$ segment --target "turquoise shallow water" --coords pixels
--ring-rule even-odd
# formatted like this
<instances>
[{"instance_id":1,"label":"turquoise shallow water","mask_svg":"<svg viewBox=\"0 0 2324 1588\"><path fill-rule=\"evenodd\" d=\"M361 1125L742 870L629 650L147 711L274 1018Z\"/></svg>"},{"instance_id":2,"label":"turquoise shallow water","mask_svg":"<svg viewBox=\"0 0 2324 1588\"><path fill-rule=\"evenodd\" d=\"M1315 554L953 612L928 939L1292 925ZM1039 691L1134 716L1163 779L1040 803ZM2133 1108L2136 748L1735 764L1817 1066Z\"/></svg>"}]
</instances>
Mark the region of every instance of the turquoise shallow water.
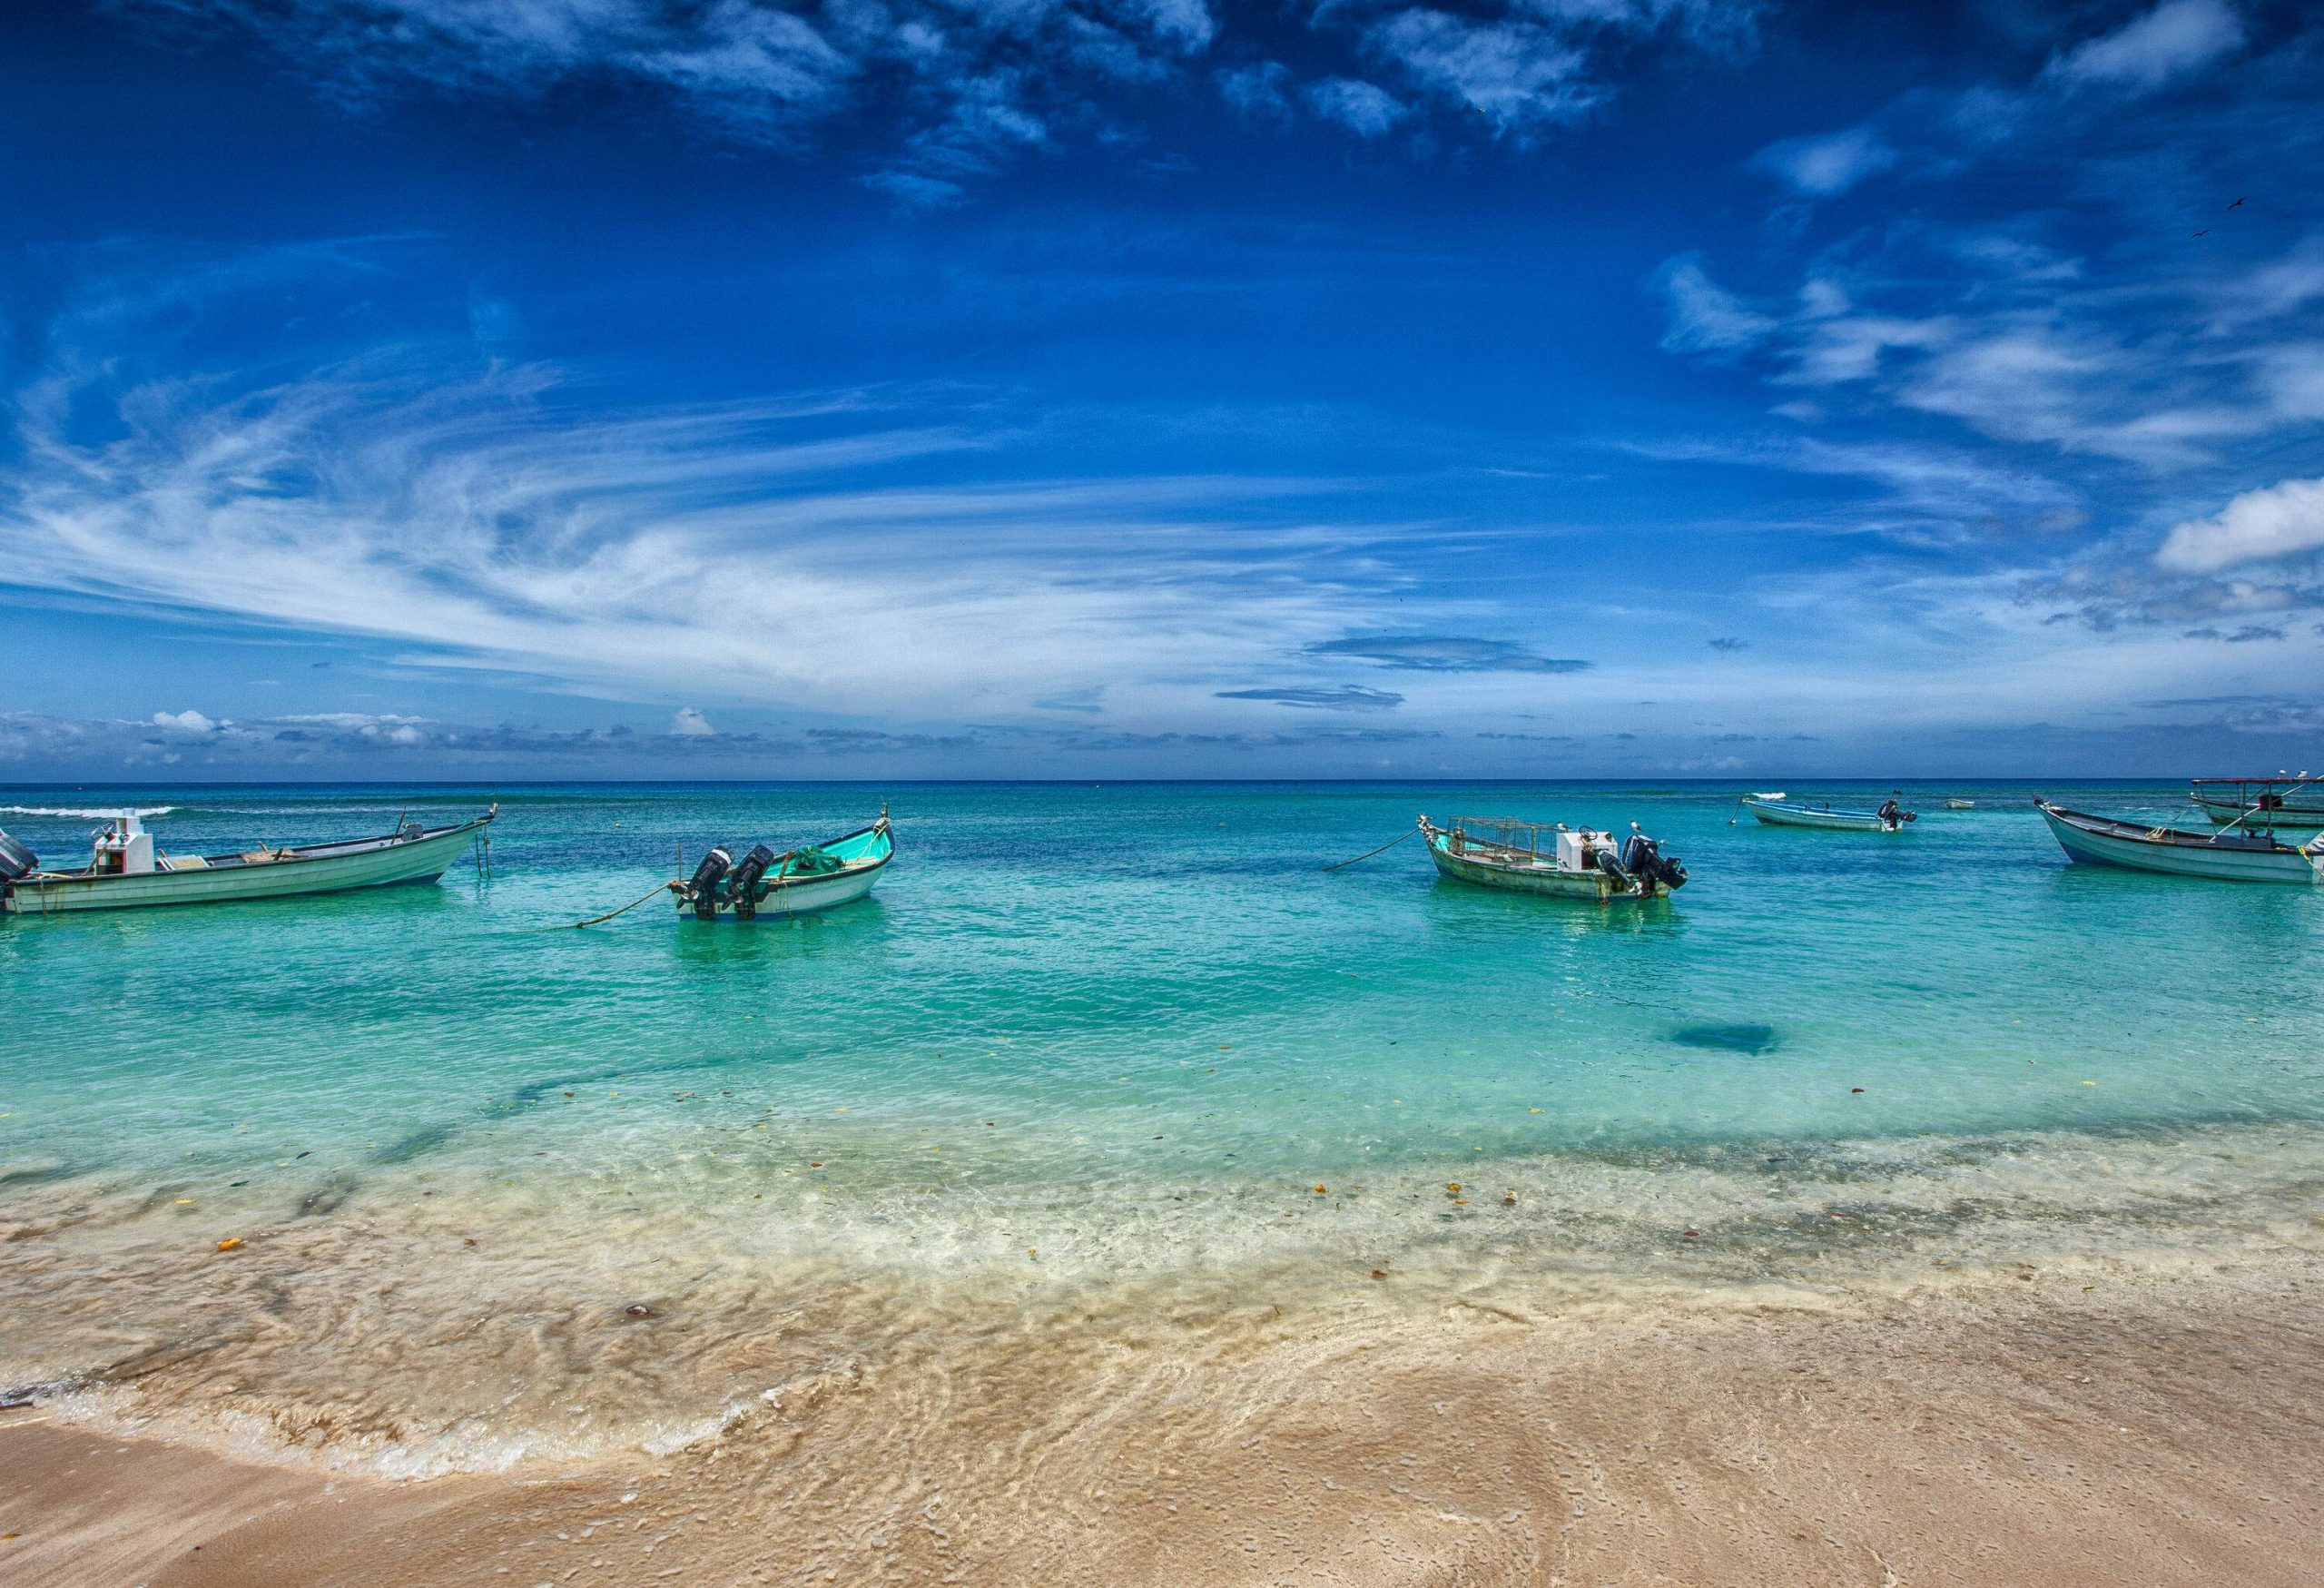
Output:
<instances>
[{"instance_id":1,"label":"turquoise shallow water","mask_svg":"<svg viewBox=\"0 0 2324 1588\"><path fill-rule=\"evenodd\" d=\"M1475 1294L1517 1308L1700 1295L1799 1298L2026 1262L2199 1262L2316 1246L2324 1197L2324 1070L2305 993L2324 969L2316 893L2068 868L2018 786L1925 791L1924 820L1899 837L1760 828L1714 786L796 786L0 790L0 824L57 860L85 847L87 808L144 805L164 848L206 851L388 831L403 813L448 821L500 797L488 875L464 862L436 885L309 901L0 922L0 1383L96 1395L106 1414L185 1415L302 1444L356 1444L396 1471L694 1441L786 1373L828 1374L871 1353L932 1360L1040 1306L1134 1320L1288 1286L1335 1306ZM1319 869L1396 837L1420 811L1647 826L1694 876L1670 901L1607 908L1440 883L1415 841L1341 872ZM891 801L900 853L872 901L804 921L696 924L659 901L586 932L566 924L633 899L710 843L788 844L857 827ZM2111 785L2048 791L2084 808L2181 817L2182 789ZM1008 1357L1038 1376L1051 1336L1030 1325ZM1813 790L1868 804L1880 788Z\"/></svg>"},{"instance_id":2,"label":"turquoise shallow water","mask_svg":"<svg viewBox=\"0 0 2324 1588\"><path fill-rule=\"evenodd\" d=\"M2173 882L2066 866L2018 788L1971 788L1975 812L1933 811L1899 838L1733 825L1729 788L948 785L891 789L901 853L871 902L800 922L682 924L659 902L586 932L545 930L627 900L712 841L792 843L861 824L882 794L852 787L556 788L505 794L487 880L463 864L439 886L336 899L15 922L0 928L9 1014L0 1080L0 1151L65 1171L267 1168L285 1149L349 1164L538 1150L650 1151L654 1126L699 1116L702 1097L728 1093L794 1118L844 1109L850 1150L891 1149L912 1131L1007 1114L1029 1171L1095 1179L1205 1168L1343 1178L1362 1163L1482 1154L2315 1118L2324 1075L2301 989L2324 970L2319 899L2303 890ZM1669 902L1608 909L1507 896L1435 880L1416 841L1337 873L1318 869L1397 834L1422 807L1441 817L1483 809L1613 825L1637 818L1690 863L1694 882ZM151 824L164 847L199 849L384 830L405 809L435 820L476 807L485 791L138 789L0 794L0 806L168 805ZM2184 810L2181 790L2111 786L2053 790L2077 804L2171 817ZM58 859L84 848L87 821L14 812L0 824ZM625 1093L619 1121L595 1109L586 1131L537 1102L568 1089Z\"/></svg>"}]
</instances>

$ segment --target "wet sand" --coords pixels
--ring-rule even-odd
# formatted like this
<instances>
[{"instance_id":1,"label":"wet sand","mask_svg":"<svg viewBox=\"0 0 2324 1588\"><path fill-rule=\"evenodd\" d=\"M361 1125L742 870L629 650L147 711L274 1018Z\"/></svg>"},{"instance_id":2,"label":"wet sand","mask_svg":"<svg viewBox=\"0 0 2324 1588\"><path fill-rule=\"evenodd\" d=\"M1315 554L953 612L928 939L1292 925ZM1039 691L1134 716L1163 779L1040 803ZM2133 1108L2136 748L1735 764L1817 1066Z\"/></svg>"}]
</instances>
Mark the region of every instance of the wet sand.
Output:
<instances>
[{"instance_id":1,"label":"wet sand","mask_svg":"<svg viewBox=\"0 0 2324 1588\"><path fill-rule=\"evenodd\" d=\"M2295 1253L2278 1262L2164 1275L2007 1268L1934 1288L1807 1307L1739 1305L1529 1307L1396 1277L1347 1292L1147 1312L1000 1309L824 1357L753 1398L718 1434L662 1456L606 1456L561 1469L396 1482L73 1424L64 1406L11 1412L0 1435L1 1581L24 1583L284 1588L290 1584L909 1583L1149 1584L1433 1583L2294 1584L2324 1579L2324 1329L2315 1310L2324 1264Z\"/></svg>"}]
</instances>

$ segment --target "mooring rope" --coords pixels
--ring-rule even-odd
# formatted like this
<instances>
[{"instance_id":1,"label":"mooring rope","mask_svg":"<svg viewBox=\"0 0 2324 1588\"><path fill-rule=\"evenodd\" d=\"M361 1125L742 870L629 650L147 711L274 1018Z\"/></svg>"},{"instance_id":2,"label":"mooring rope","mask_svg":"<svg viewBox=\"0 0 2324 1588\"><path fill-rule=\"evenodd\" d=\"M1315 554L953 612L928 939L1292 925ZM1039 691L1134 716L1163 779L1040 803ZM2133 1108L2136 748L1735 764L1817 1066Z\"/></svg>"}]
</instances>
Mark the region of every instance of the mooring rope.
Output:
<instances>
[{"instance_id":1,"label":"mooring rope","mask_svg":"<svg viewBox=\"0 0 2324 1588\"><path fill-rule=\"evenodd\" d=\"M646 893L631 902L613 911L581 921L570 923L571 929L584 928L608 921L639 906L668 890L669 883L658 883Z\"/></svg>"},{"instance_id":2,"label":"mooring rope","mask_svg":"<svg viewBox=\"0 0 2324 1588\"><path fill-rule=\"evenodd\" d=\"M1415 827L1407 831L1398 838L1350 860L1325 865L1319 869L1325 872L1334 871L1352 865L1392 848L1417 833L1420 830Z\"/></svg>"}]
</instances>

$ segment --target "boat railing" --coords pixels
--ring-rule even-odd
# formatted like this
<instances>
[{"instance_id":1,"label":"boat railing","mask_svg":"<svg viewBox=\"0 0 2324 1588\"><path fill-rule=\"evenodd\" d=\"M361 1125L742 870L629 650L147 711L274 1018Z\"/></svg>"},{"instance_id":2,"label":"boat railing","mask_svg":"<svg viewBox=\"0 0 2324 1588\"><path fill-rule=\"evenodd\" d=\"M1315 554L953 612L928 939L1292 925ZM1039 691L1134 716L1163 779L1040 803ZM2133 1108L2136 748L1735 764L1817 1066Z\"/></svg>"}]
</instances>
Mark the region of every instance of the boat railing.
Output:
<instances>
[{"instance_id":1,"label":"boat railing","mask_svg":"<svg viewBox=\"0 0 2324 1588\"><path fill-rule=\"evenodd\" d=\"M1456 852L1464 847L1490 848L1518 855L1537 858L1554 855L1556 825L1504 817L1456 816L1450 830ZM1544 832L1550 834L1546 850L1541 841Z\"/></svg>"}]
</instances>

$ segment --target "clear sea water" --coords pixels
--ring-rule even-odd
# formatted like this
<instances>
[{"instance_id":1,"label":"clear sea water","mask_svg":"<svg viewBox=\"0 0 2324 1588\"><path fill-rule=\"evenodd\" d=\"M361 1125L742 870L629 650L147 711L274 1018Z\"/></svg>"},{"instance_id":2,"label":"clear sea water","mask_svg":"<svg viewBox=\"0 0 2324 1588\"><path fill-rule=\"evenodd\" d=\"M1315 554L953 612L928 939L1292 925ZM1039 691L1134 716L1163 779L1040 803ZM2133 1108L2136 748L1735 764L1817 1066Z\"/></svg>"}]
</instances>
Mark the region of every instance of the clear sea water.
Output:
<instances>
[{"instance_id":1,"label":"clear sea water","mask_svg":"<svg viewBox=\"0 0 2324 1588\"><path fill-rule=\"evenodd\" d=\"M2310 993L2324 973L2324 897L2310 890L2158 878L2067 865L2018 784L1913 790L1923 820L1897 837L1766 828L1737 816L1733 785L1246 784L103 788L0 790L0 825L56 861L86 850L84 807L143 805L163 848L205 851L387 832L402 814L447 822L500 800L487 872L463 861L438 884L322 899L0 922L0 1216L44 1234L37 1282L133 1270L139 1245L366 1218L375 1235L428 1218L522 1230L539 1253L651 1231L693 1254L680 1288L740 1285L785 1264L924 1284L1030 1261L1094 1281L1262 1262L1642 1268L1698 1248L1746 1275L1827 1259L1831 1212L1973 1254L2180 1218L2202 1239L2256 1238L2287 1209L2315 1207L2324 1076ZM1646 827L1693 873L1671 900L1609 907L1502 894L1436 879L1416 839L1341 872L1320 869L1397 837L1421 811ZM862 826L888 802L899 852L872 900L812 919L695 924L659 900L586 931L566 924L630 901L714 843L792 844ZM2183 785L2052 784L2047 793L2078 807L2188 822ZM19 1373L82 1359L18 1327ZM1794 795L1876 804L1885 786L1791 785Z\"/></svg>"}]
</instances>

